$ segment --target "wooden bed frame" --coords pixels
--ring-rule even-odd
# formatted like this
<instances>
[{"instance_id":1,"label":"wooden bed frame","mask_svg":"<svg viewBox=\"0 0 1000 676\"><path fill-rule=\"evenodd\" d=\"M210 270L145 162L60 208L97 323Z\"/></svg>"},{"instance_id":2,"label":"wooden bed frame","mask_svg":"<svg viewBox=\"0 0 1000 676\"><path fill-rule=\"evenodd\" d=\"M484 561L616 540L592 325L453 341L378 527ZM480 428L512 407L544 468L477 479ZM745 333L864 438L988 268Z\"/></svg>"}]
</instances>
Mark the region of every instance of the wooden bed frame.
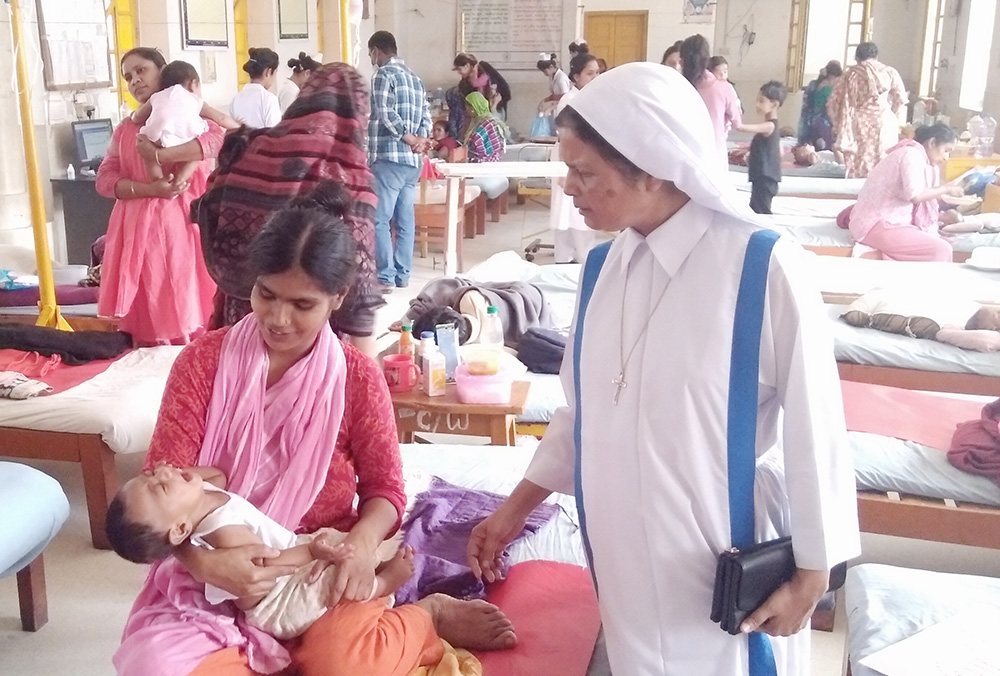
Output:
<instances>
[{"instance_id":1,"label":"wooden bed frame","mask_svg":"<svg viewBox=\"0 0 1000 676\"><path fill-rule=\"evenodd\" d=\"M993 549L1000 549L1000 509L987 506L911 496L900 496L894 493L879 493L872 491L858 491L858 512L862 532Z\"/></svg>"},{"instance_id":2,"label":"wooden bed frame","mask_svg":"<svg viewBox=\"0 0 1000 676\"><path fill-rule=\"evenodd\" d=\"M99 434L88 434L40 431L0 426L0 455L7 457L77 462L81 465L92 540L97 549L110 549L105 530L105 522L108 505L118 489L118 477L115 462L115 454L107 445Z\"/></svg>"},{"instance_id":3,"label":"wooden bed frame","mask_svg":"<svg viewBox=\"0 0 1000 676\"><path fill-rule=\"evenodd\" d=\"M997 396L1000 392L1000 378L985 375L966 373L951 373L881 366L863 365L837 361L841 380L895 387L905 389L987 396Z\"/></svg>"}]
</instances>

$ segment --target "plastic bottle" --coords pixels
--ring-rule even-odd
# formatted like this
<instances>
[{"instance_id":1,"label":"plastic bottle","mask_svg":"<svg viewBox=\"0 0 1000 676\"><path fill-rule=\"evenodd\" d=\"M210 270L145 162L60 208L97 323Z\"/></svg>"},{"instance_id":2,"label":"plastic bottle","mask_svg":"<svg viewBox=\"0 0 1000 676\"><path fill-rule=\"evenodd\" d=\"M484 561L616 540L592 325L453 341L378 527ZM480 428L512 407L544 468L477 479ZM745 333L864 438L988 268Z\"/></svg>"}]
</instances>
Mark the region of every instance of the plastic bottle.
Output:
<instances>
[{"instance_id":1,"label":"plastic bottle","mask_svg":"<svg viewBox=\"0 0 1000 676\"><path fill-rule=\"evenodd\" d=\"M421 378L424 391L429 396L440 396L445 394L446 388L446 361L444 356L438 349L432 337L428 339L424 338L422 333L423 353L421 359Z\"/></svg>"},{"instance_id":2,"label":"plastic bottle","mask_svg":"<svg viewBox=\"0 0 1000 676\"><path fill-rule=\"evenodd\" d=\"M422 331L419 342L415 346L417 364L422 365L422 358L425 347L429 342L430 346L435 344L435 335L433 331Z\"/></svg>"},{"instance_id":3,"label":"plastic bottle","mask_svg":"<svg viewBox=\"0 0 1000 676\"><path fill-rule=\"evenodd\" d=\"M415 346L412 334L412 323L407 322L402 325L402 331L398 343L398 353L413 357L415 352Z\"/></svg>"},{"instance_id":4,"label":"plastic bottle","mask_svg":"<svg viewBox=\"0 0 1000 676\"><path fill-rule=\"evenodd\" d=\"M487 308L487 315L481 328L479 343L485 347L492 347L498 349L502 349L504 345L504 334L501 320L499 315L497 306L492 305Z\"/></svg>"},{"instance_id":5,"label":"plastic bottle","mask_svg":"<svg viewBox=\"0 0 1000 676\"><path fill-rule=\"evenodd\" d=\"M66 178L69 180L75 180L76 176L76 171L74 166L71 162L67 167L66 172Z\"/></svg>"}]
</instances>

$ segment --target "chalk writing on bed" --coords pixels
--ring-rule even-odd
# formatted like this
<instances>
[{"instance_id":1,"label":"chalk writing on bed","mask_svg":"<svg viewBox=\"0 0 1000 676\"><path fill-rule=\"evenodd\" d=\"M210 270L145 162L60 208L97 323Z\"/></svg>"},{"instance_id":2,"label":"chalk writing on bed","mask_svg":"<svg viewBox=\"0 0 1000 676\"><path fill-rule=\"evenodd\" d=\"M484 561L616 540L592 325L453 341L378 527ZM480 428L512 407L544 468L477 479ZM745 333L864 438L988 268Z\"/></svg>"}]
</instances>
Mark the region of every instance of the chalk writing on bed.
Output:
<instances>
[{"instance_id":1,"label":"chalk writing on bed","mask_svg":"<svg viewBox=\"0 0 1000 676\"><path fill-rule=\"evenodd\" d=\"M461 414L409 409L400 407L397 412L399 419L415 418L415 427L421 431L431 433L443 432L451 433L468 431L470 427L470 421L469 414Z\"/></svg>"}]
</instances>

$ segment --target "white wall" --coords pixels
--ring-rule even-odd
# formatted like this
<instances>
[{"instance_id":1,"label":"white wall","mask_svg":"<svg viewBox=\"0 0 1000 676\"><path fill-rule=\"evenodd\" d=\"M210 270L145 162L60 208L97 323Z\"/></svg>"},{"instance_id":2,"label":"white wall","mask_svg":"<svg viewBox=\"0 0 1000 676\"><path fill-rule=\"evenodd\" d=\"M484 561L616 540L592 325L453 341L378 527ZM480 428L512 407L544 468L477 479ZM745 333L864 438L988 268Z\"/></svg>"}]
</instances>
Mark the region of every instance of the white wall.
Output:
<instances>
[{"instance_id":1,"label":"white wall","mask_svg":"<svg viewBox=\"0 0 1000 676\"><path fill-rule=\"evenodd\" d=\"M915 101L919 93L919 83L925 22L928 0L879 0L873 4L872 40L878 45L880 61L895 68L900 74L908 92L911 101Z\"/></svg>"}]
</instances>

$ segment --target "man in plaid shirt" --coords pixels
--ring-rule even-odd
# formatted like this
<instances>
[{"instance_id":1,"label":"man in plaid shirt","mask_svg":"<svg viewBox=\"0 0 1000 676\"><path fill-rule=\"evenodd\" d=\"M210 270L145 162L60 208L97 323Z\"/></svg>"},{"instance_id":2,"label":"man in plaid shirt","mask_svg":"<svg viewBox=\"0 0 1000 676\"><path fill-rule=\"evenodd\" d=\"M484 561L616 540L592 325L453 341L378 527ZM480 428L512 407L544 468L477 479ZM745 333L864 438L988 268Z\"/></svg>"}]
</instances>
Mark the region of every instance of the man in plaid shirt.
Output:
<instances>
[{"instance_id":1,"label":"man in plaid shirt","mask_svg":"<svg viewBox=\"0 0 1000 676\"><path fill-rule=\"evenodd\" d=\"M377 275L384 293L390 293L396 287L405 288L409 282L414 246L414 204L424 153L428 149L431 124L429 108L423 83L398 57L395 37L387 31L377 31L369 38L368 45L372 65L377 67L372 82L372 101L369 125L369 162L374 175L378 206L376 212L376 255ZM390 221L394 217L396 228L395 247L390 230Z\"/></svg>"}]
</instances>

